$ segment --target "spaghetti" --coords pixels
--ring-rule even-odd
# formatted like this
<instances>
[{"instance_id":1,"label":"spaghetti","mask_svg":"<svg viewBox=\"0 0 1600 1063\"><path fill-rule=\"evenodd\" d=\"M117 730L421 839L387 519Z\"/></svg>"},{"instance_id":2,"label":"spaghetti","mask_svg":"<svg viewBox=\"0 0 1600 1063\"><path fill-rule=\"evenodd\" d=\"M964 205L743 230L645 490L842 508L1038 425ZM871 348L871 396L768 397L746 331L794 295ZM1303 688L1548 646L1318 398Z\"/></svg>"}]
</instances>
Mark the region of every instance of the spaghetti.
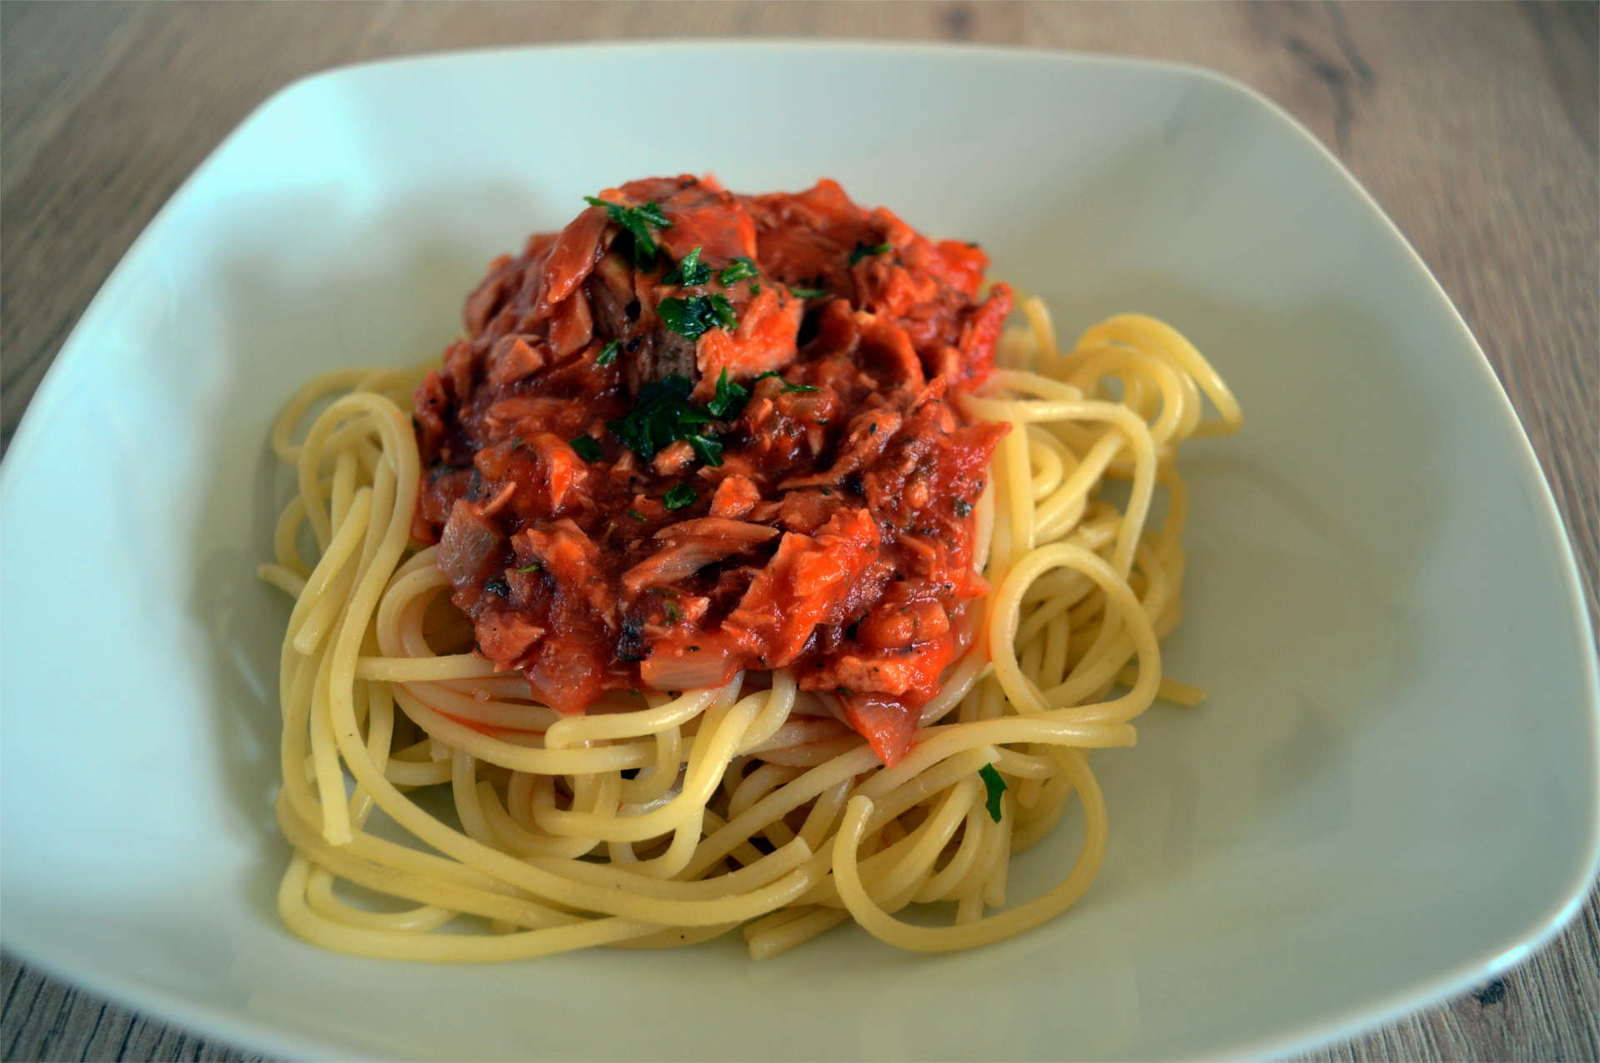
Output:
<instances>
[{"instance_id":1,"label":"spaghetti","mask_svg":"<svg viewBox=\"0 0 1600 1063\"><path fill-rule=\"evenodd\" d=\"M425 471L407 406L425 371L339 371L312 381L287 405L271 433L274 451L295 469L297 492L277 521L274 561L260 573L295 599L281 653L282 775L276 816L294 852L277 901L290 930L319 946L372 956L446 962L502 961L598 946L649 948L694 944L739 929L753 957L775 956L851 919L888 944L924 952L971 948L1017 934L1061 914L1089 888L1105 851L1108 818L1087 752L1135 743L1132 721L1158 698L1193 705L1200 692L1162 676L1159 641L1180 621L1186 494L1176 455L1186 439L1236 430L1240 407L1219 376L1181 334L1148 316L1119 315L1091 327L1070 350L1060 350L1044 304L1023 300L1025 323L999 338L996 367L981 387L953 398L966 418L1006 426L973 516L973 559L992 587L967 616L973 636L920 706L910 747L892 756L846 725L833 695L803 686L800 666L737 670L727 681L674 694L606 688L579 714L558 711L476 650L474 624L454 605L437 544L419 548L412 536ZM1043 896L1007 907L1010 858L1045 838L1074 805L1083 819L1083 845L1065 878ZM944 926L901 918L913 906L945 904ZM1159 525L1151 519L1158 492L1166 497ZM294 433L320 403L303 439Z\"/></svg>"}]
</instances>

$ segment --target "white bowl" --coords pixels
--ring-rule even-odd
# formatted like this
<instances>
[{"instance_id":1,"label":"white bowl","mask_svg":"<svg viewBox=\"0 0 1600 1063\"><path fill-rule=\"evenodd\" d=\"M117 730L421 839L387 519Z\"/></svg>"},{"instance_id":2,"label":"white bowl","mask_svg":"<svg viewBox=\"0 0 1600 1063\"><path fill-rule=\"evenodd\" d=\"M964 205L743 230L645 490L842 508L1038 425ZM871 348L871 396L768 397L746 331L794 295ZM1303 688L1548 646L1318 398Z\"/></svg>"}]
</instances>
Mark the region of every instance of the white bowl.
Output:
<instances>
[{"instance_id":1,"label":"white bowl","mask_svg":"<svg viewBox=\"0 0 1600 1063\"><path fill-rule=\"evenodd\" d=\"M266 1052L345 1056L721 1059L1154 1057L1290 1051L1354 1032L1517 963L1573 914L1597 866L1596 667L1570 550L1529 446L1477 345L1417 256L1346 172L1283 112L1239 85L1190 68L1052 54L915 47L715 43L518 50L440 56L338 70L290 86L253 114L182 187L121 263L67 342L3 463L3 940L29 961L143 1009ZM285 486L263 442L272 412L304 377L331 366L409 362L438 351L456 330L460 301L490 257L571 216L582 194L637 175L713 171L735 190L796 189L825 174L932 233L982 240L1000 275L1048 297L1066 331L1126 308L1166 317L1206 350L1245 402L1247 431L1194 448L1190 607L1169 651L1170 671L1213 692L1196 712L1157 708L1140 721L1140 746L1099 755L1113 827L1104 873L1080 906L1052 925L1002 946L937 959L898 954L852 928L769 963L752 964L735 941L670 953L598 952L501 967L432 967L330 955L292 938L274 918L272 895L286 856L268 805L276 784L275 654L286 607L253 577ZM1021 891L1059 875L1064 839L1019 859Z\"/></svg>"}]
</instances>

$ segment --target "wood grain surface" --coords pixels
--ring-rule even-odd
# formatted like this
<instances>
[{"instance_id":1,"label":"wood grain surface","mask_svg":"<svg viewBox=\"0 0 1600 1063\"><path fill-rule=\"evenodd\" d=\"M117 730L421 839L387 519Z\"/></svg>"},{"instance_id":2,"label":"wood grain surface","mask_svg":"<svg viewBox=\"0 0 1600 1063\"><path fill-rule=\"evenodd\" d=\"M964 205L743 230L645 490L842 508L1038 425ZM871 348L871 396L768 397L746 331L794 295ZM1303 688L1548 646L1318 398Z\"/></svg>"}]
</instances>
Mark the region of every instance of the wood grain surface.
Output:
<instances>
[{"instance_id":1,"label":"wood grain surface","mask_svg":"<svg viewBox=\"0 0 1600 1063\"><path fill-rule=\"evenodd\" d=\"M6 443L64 338L114 264L177 185L256 104L297 76L338 64L428 50L580 39L751 35L968 41L1139 55L1206 65L1248 83L1289 110L1339 155L1416 246L1479 337L1525 424L1570 529L1593 613L1600 567L1600 33L1594 4L1229 4L833 3L460 4L404 3L61 4L0 1L0 441ZM1600 1059L1600 909L1593 894L1585 911L1554 945L1474 993L1307 1058L1321 1060ZM0 1059L256 1059L114 1006L5 958L0 991Z\"/></svg>"}]
</instances>

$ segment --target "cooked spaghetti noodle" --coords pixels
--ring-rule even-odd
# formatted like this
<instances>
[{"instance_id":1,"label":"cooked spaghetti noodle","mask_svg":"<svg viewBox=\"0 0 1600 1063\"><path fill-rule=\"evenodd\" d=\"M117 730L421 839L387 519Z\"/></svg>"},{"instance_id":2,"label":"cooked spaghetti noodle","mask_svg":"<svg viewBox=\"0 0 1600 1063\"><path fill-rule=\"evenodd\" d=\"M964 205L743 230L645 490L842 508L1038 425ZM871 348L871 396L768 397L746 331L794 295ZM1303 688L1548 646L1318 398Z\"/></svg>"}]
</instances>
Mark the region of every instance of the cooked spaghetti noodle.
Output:
<instances>
[{"instance_id":1,"label":"cooked spaghetti noodle","mask_svg":"<svg viewBox=\"0 0 1600 1063\"><path fill-rule=\"evenodd\" d=\"M520 678L496 675L439 595L448 586L428 551L407 550L420 463L404 404L420 373L343 371L314 380L287 407L273 431L274 450L297 470L299 491L277 524L277 562L261 573L296 598L282 652L283 781L277 816L296 853L279 891L280 914L298 935L330 948L376 956L441 961L508 960L598 945L667 946L701 941L740 926L753 957L775 956L851 918L887 943L922 952L966 948L1009 937L1060 914L1086 891L1104 855L1108 818L1086 751L1134 744L1132 720L1161 696L1192 705L1196 692L1161 676L1159 641L1179 620L1186 490L1175 463L1181 441L1238 428L1240 408L1218 375L1180 334L1147 316L1123 315L1098 324L1063 355L1042 302L1024 302L1030 330L1006 335L990 386L966 401L973 414L1017 426L999 450L979 521L991 524L985 570L993 585L985 632L924 711L922 740L895 768L883 768L862 739L809 743L814 721L783 672L764 690L747 693L734 683L571 718L532 703ZM1009 860L1047 835L1075 800L1084 820L1084 842L1070 873L1045 896L1005 909ZM909 904L954 903L952 926L920 926L894 917ZM339 896L339 880L415 905L381 912ZM981 768L992 763L1008 783L998 823L986 813ZM448 789L457 821L451 825L415 801L428 788ZM340 392L298 444L290 433L316 399ZM389 820L431 852L368 831L373 816ZM1130 481L1130 498L1120 509L1102 496L1107 480ZM488 934L436 933L466 916L479 916ZM1161 527L1146 526L1156 488L1168 493ZM295 544L308 523L318 551L309 563ZM1204 422L1202 395L1222 416Z\"/></svg>"},{"instance_id":2,"label":"cooked spaghetti noodle","mask_svg":"<svg viewBox=\"0 0 1600 1063\"><path fill-rule=\"evenodd\" d=\"M1104 320L1062 351L1045 305L1032 298L1021 303L1027 324L1000 338L997 368L981 388L956 399L967 417L1011 426L993 454L988 487L975 509L975 558L991 588L973 617L975 635L922 707L913 745L893 762L841 723L827 693L802 689L791 669L737 671L725 684L675 694L607 690L580 715L541 705L525 679L474 652L474 627L448 600L452 581L411 537L423 468L407 405L423 371L339 371L310 382L287 406L271 432L274 451L295 469L297 489L275 528L276 560L260 574L295 599L281 653L282 777L276 815L294 853L278 894L279 913L297 935L328 948L372 956L446 962L502 961L604 945L649 948L693 944L739 929L753 957L775 956L851 919L892 946L926 952L971 948L1018 934L1062 913L1088 890L1104 855L1109 824L1088 751L1134 744L1133 720L1159 698L1191 706L1200 692L1163 676L1159 642L1180 620L1186 497L1176 458L1184 440L1237 429L1240 407L1219 376L1188 341L1161 321L1130 314ZM1074 806L1082 820L1083 845L1059 884L1041 896L1008 906L1010 859L1043 839ZM912 906L944 905L941 925L900 918ZM303 440L294 433L321 402Z\"/></svg>"}]
</instances>

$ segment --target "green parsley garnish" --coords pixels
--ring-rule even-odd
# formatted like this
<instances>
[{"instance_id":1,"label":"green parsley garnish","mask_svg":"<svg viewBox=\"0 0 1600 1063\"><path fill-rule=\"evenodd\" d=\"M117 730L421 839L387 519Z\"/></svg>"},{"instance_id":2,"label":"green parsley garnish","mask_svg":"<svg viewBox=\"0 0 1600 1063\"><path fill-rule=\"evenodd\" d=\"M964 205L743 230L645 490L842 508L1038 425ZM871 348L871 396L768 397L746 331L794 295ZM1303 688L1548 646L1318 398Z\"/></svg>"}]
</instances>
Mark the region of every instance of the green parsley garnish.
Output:
<instances>
[{"instance_id":1,"label":"green parsley garnish","mask_svg":"<svg viewBox=\"0 0 1600 1063\"><path fill-rule=\"evenodd\" d=\"M720 467L723 463L723 445L716 437L702 434L698 434L687 438L698 457L707 465L713 467Z\"/></svg>"},{"instance_id":2,"label":"green parsley garnish","mask_svg":"<svg viewBox=\"0 0 1600 1063\"><path fill-rule=\"evenodd\" d=\"M662 283L688 287L704 285L710 280L712 269L700 261L702 250L701 246L697 246L681 259L675 268L663 277Z\"/></svg>"},{"instance_id":3,"label":"green parsley garnish","mask_svg":"<svg viewBox=\"0 0 1600 1063\"><path fill-rule=\"evenodd\" d=\"M632 508L628 508L625 512L627 516L636 521L641 522L645 522L647 518L640 512L636 509Z\"/></svg>"},{"instance_id":4,"label":"green parsley garnish","mask_svg":"<svg viewBox=\"0 0 1600 1063\"><path fill-rule=\"evenodd\" d=\"M596 356L595 365L602 367L609 366L616 361L620 347L620 341L613 339L605 344L600 353Z\"/></svg>"},{"instance_id":5,"label":"green parsley garnish","mask_svg":"<svg viewBox=\"0 0 1600 1063\"><path fill-rule=\"evenodd\" d=\"M675 603L670 600L663 601L663 611L666 618L669 622L677 622L680 618L681 614Z\"/></svg>"},{"instance_id":6,"label":"green parsley garnish","mask_svg":"<svg viewBox=\"0 0 1600 1063\"><path fill-rule=\"evenodd\" d=\"M759 282L752 282L750 288L750 294L753 296L760 294L762 287Z\"/></svg>"},{"instance_id":7,"label":"green parsley garnish","mask_svg":"<svg viewBox=\"0 0 1600 1063\"><path fill-rule=\"evenodd\" d=\"M749 398L749 389L730 379L726 368L723 368L717 381L714 397L707 404L707 409L715 418L728 419L738 412Z\"/></svg>"},{"instance_id":8,"label":"green parsley garnish","mask_svg":"<svg viewBox=\"0 0 1600 1063\"><path fill-rule=\"evenodd\" d=\"M980 769L979 774L985 784L986 792L986 809L992 820L997 823L1001 821L1002 815L1001 797L1008 787L1003 777L991 762Z\"/></svg>"},{"instance_id":9,"label":"green parsley garnish","mask_svg":"<svg viewBox=\"0 0 1600 1063\"><path fill-rule=\"evenodd\" d=\"M673 442L701 434L700 428L712 422L712 416L689 401L692 385L686 377L673 374L656 381L648 382L641 388L636 405L624 418L607 422L609 430L630 449L647 461Z\"/></svg>"},{"instance_id":10,"label":"green parsley garnish","mask_svg":"<svg viewBox=\"0 0 1600 1063\"><path fill-rule=\"evenodd\" d=\"M527 565L518 568L514 571L524 574L530 574L542 571L542 565L539 561L535 561Z\"/></svg>"},{"instance_id":11,"label":"green parsley garnish","mask_svg":"<svg viewBox=\"0 0 1600 1063\"><path fill-rule=\"evenodd\" d=\"M782 393L797 393L814 392L818 390L816 386L801 384L795 384L785 381L777 371L767 371L755 376L754 383L770 377L777 378L783 382Z\"/></svg>"},{"instance_id":12,"label":"green parsley garnish","mask_svg":"<svg viewBox=\"0 0 1600 1063\"><path fill-rule=\"evenodd\" d=\"M698 458L708 466L718 467L723 464L724 444L712 433L703 428L716 420L727 420L737 415L749 397L749 389L730 379L725 368L718 379L714 395L703 409L688 400L693 386L687 378L675 374L646 384L640 391L638 403L624 418L608 422L608 428L628 447L647 461L671 444L680 440L689 443Z\"/></svg>"},{"instance_id":13,"label":"green parsley garnish","mask_svg":"<svg viewBox=\"0 0 1600 1063\"><path fill-rule=\"evenodd\" d=\"M602 451L598 441L587 435L581 435L570 440L569 444L579 457L588 462L594 462L600 460L602 456Z\"/></svg>"},{"instance_id":14,"label":"green parsley garnish","mask_svg":"<svg viewBox=\"0 0 1600 1063\"><path fill-rule=\"evenodd\" d=\"M653 264L658 248L650 231L651 227L658 229L670 227L672 223L662 212L658 203L650 202L638 207L631 207L590 196L584 196L585 202L592 206L604 207L610 220L629 232L633 240L633 259L636 266L646 268Z\"/></svg>"},{"instance_id":15,"label":"green parsley garnish","mask_svg":"<svg viewBox=\"0 0 1600 1063\"><path fill-rule=\"evenodd\" d=\"M691 340L695 339L716 326L729 330L737 326L737 318L732 306L726 298L720 295L710 295L685 298L671 297L662 300L657 308L657 313L668 328Z\"/></svg>"},{"instance_id":16,"label":"green parsley garnish","mask_svg":"<svg viewBox=\"0 0 1600 1063\"><path fill-rule=\"evenodd\" d=\"M796 298L807 299L820 298L830 294L827 289L793 286L789 286L789 290Z\"/></svg>"},{"instance_id":17,"label":"green parsley garnish","mask_svg":"<svg viewBox=\"0 0 1600 1063\"><path fill-rule=\"evenodd\" d=\"M892 245L888 241L874 245L868 245L857 242L851 252L849 258L849 262L852 266L864 258L889 253L892 249Z\"/></svg>"},{"instance_id":18,"label":"green parsley garnish","mask_svg":"<svg viewBox=\"0 0 1600 1063\"><path fill-rule=\"evenodd\" d=\"M689 485L679 483L668 489L663 496L663 505L670 511L684 508L692 504L697 498L696 492Z\"/></svg>"},{"instance_id":19,"label":"green parsley garnish","mask_svg":"<svg viewBox=\"0 0 1600 1063\"><path fill-rule=\"evenodd\" d=\"M756 277L759 273L756 265L750 258L741 256L736 258L720 272L718 278L721 284L726 287L740 280ZM758 285L752 285L752 291L758 290Z\"/></svg>"}]
</instances>

